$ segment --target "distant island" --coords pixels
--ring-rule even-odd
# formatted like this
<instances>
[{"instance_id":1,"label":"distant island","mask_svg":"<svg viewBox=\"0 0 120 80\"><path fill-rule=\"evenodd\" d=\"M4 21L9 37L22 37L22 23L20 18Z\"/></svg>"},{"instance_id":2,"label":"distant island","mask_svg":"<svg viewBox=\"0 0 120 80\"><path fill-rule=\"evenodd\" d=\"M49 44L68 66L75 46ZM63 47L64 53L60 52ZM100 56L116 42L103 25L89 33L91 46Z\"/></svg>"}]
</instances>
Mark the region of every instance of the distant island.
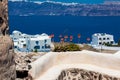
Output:
<instances>
[{"instance_id":1,"label":"distant island","mask_svg":"<svg viewBox=\"0 0 120 80\"><path fill-rule=\"evenodd\" d=\"M70 16L68 15L77 16L120 16L120 2L118 1L105 1L104 3L96 4L89 4L73 3L67 3L59 2L47 1L41 2L25 1L9 1L9 15L25 16L39 15L39 16L43 15L52 16Z\"/></svg>"}]
</instances>

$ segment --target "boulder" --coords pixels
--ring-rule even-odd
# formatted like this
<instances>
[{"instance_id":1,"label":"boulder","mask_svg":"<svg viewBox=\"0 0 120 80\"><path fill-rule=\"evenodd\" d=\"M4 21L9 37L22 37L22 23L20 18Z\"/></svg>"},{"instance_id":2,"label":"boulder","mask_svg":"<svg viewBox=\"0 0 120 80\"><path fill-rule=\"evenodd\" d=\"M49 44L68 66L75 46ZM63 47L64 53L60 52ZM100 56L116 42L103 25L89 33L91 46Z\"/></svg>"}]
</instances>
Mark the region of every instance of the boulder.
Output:
<instances>
[{"instance_id":1,"label":"boulder","mask_svg":"<svg viewBox=\"0 0 120 80\"><path fill-rule=\"evenodd\" d=\"M8 19L8 1L6 0L0 0L0 80L15 80L16 76L15 64L14 57L15 56L14 53L13 47L13 43L9 35Z\"/></svg>"}]
</instances>

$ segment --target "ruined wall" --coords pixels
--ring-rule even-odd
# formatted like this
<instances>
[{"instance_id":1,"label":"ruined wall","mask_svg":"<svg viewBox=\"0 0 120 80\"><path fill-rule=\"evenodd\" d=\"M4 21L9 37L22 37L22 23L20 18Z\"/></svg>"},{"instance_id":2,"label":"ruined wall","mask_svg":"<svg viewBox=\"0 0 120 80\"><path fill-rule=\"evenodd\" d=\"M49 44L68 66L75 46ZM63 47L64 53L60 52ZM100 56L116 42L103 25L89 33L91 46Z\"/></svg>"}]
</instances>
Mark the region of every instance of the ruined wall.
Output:
<instances>
[{"instance_id":1,"label":"ruined wall","mask_svg":"<svg viewBox=\"0 0 120 80\"><path fill-rule=\"evenodd\" d=\"M8 19L8 1L6 0L0 0L0 80L15 80L16 75L15 72L16 74L15 67L14 56L13 43L11 39L8 34L9 34Z\"/></svg>"},{"instance_id":2,"label":"ruined wall","mask_svg":"<svg viewBox=\"0 0 120 80\"><path fill-rule=\"evenodd\" d=\"M86 70L74 68L70 68L72 69L67 69L62 71L58 78L58 79L55 80L120 80L120 78L118 78L106 75L107 74L103 74L96 72Z\"/></svg>"}]
</instances>

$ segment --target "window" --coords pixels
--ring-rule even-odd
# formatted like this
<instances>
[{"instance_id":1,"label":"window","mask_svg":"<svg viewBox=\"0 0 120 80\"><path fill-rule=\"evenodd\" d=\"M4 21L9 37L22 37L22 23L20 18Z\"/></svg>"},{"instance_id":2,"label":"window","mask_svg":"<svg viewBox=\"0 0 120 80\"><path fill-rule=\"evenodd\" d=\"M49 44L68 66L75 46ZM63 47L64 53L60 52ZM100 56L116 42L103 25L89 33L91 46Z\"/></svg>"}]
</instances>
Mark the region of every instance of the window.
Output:
<instances>
[{"instance_id":1,"label":"window","mask_svg":"<svg viewBox=\"0 0 120 80\"><path fill-rule=\"evenodd\" d=\"M23 44L23 47L26 48L26 44Z\"/></svg>"},{"instance_id":2,"label":"window","mask_svg":"<svg viewBox=\"0 0 120 80\"><path fill-rule=\"evenodd\" d=\"M108 41L110 38L107 38Z\"/></svg>"},{"instance_id":3,"label":"window","mask_svg":"<svg viewBox=\"0 0 120 80\"><path fill-rule=\"evenodd\" d=\"M39 44L39 41L36 41L36 44Z\"/></svg>"},{"instance_id":4,"label":"window","mask_svg":"<svg viewBox=\"0 0 120 80\"><path fill-rule=\"evenodd\" d=\"M44 40L45 44L47 41L48 40Z\"/></svg>"},{"instance_id":5,"label":"window","mask_svg":"<svg viewBox=\"0 0 120 80\"><path fill-rule=\"evenodd\" d=\"M35 46L34 49L40 49L40 46Z\"/></svg>"},{"instance_id":6,"label":"window","mask_svg":"<svg viewBox=\"0 0 120 80\"><path fill-rule=\"evenodd\" d=\"M25 41L20 41L23 43Z\"/></svg>"},{"instance_id":7,"label":"window","mask_svg":"<svg viewBox=\"0 0 120 80\"><path fill-rule=\"evenodd\" d=\"M100 45L103 43L99 42L99 46Z\"/></svg>"},{"instance_id":8,"label":"window","mask_svg":"<svg viewBox=\"0 0 120 80\"><path fill-rule=\"evenodd\" d=\"M102 40L100 37L99 40Z\"/></svg>"},{"instance_id":9,"label":"window","mask_svg":"<svg viewBox=\"0 0 120 80\"><path fill-rule=\"evenodd\" d=\"M106 40L106 38L103 38L103 40Z\"/></svg>"},{"instance_id":10,"label":"window","mask_svg":"<svg viewBox=\"0 0 120 80\"><path fill-rule=\"evenodd\" d=\"M44 49L44 46L42 46L42 49Z\"/></svg>"},{"instance_id":11,"label":"window","mask_svg":"<svg viewBox=\"0 0 120 80\"><path fill-rule=\"evenodd\" d=\"M17 40L17 38L14 38L14 40Z\"/></svg>"},{"instance_id":12,"label":"window","mask_svg":"<svg viewBox=\"0 0 120 80\"><path fill-rule=\"evenodd\" d=\"M14 46L14 48L17 48L17 46Z\"/></svg>"},{"instance_id":13,"label":"window","mask_svg":"<svg viewBox=\"0 0 120 80\"><path fill-rule=\"evenodd\" d=\"M113 41L109 42L112 44L113 44Z\"/></svg>"}]
</instances>

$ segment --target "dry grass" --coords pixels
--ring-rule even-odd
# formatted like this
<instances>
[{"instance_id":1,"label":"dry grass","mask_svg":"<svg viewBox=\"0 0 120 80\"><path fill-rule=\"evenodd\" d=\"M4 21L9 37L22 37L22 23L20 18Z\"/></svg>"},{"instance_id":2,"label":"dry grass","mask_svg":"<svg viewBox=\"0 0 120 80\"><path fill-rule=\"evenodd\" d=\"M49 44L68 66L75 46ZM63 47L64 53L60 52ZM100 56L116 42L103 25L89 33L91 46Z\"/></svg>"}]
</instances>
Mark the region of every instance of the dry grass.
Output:
<instances>
[{"instance_id":1,"label":"dry grass","mask_svg":"<svg viewBox=\"0 0 120 80\"><path fill-rule=\"evenodd\" d=\"M116 50L111 50L101 49L103 50L99 49L96 49L91 46L84 44L82 48L80 49L84 50L88 50L97 52L106 53L113 54L117 52Z\"/></svg>"},{"instance_id":2,"label":"dry grass","mask_svg":"<svg viewBox=\"0 0 120 80\"><path fill-rule=\"evenodd\" d=\"M54 49L53 51L56 52L60 52L73 51L81 51L81 47L79 45L72 43L68 43L62 42L64 43L54 43L55 48Z\"/></svg>"},{"instance_id":3,"label":"dry grass","mask_svg":"<svg viewBox=\"0 0 120 80\"><path fill-rule=\"evenodd\" d=\"M100 51L96 49L91 46L90 46L86 44L84 44L83 47L80 48L83 50L88 50L98 52Z\"/></svg>"},{"instance_id":4,"label":"dry grass","mask_svg":"<svg viewBox=\"0 0 120 80\"><path fill-rule=\"evenodd\" d=\"M107 53L113 54L117 52L116 50L108 50L102 49L102 52L100 49L96 49L91 46L90 46L86 44L82 44L80 45L79 45L81 50L86 50L98 52ZM60 46L64 46L69 44L71 43L54 43L54 45L55 47ZM81 47L81 45L82 45L82 46Z\"/></svg>"}]
</instances>

